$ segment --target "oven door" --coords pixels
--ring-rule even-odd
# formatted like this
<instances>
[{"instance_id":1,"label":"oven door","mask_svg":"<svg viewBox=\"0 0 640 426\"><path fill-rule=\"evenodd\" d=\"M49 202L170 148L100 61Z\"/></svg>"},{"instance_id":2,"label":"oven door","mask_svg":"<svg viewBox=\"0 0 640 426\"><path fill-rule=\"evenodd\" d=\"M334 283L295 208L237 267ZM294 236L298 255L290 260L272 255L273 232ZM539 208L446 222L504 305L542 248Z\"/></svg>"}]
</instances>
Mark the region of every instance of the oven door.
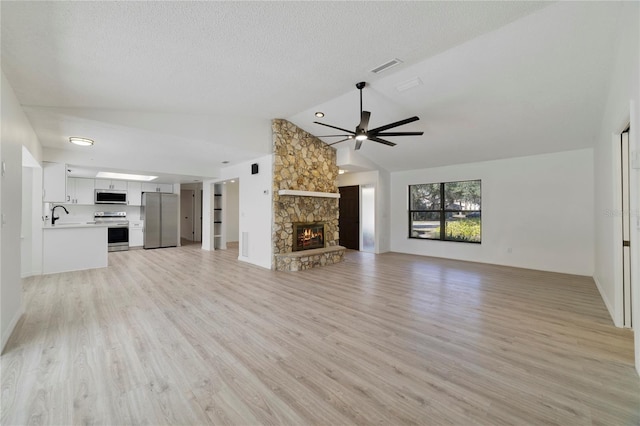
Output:
<instances>
[{"instance_id":1,"label":"oven door","mask_svg":"<svg viewBox=\"0 0 640 426\"><path fill-rule=\"evenodd\" d=\"M128 226L119 226L115 227L108 227L108 251L121 251L129 249L129 231Z\"/></svg>"}]
</instances>

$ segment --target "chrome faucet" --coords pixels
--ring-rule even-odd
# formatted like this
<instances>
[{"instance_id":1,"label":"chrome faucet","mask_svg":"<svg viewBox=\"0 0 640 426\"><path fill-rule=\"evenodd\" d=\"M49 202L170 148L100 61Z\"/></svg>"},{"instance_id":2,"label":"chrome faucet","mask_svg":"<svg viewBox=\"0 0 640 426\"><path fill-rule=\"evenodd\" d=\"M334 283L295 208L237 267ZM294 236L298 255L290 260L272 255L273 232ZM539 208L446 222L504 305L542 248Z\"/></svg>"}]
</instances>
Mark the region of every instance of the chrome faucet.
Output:
<instances>
[{"instance_id":1,"label":"chrome faucet","mask_svg":"<svg viewBox=\"0 0 640 426\"><path fill-rule=\"evenodd\" d=\"M66 213L67 214L69 214L68 210L63 206L61 205L57 205L52 208L52 226L54 226L56 221L60 218L57 216L55 216L55 210L57 207L61 207Z\"/></svg>"}]
</instances>

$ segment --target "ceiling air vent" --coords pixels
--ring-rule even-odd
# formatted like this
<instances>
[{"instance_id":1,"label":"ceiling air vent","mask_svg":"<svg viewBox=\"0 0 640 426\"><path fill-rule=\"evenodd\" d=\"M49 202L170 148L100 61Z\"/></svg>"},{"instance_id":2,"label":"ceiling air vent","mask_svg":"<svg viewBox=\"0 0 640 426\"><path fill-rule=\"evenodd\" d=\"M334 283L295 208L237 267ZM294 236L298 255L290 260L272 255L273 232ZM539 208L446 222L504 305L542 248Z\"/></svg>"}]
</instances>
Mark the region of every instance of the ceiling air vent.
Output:
<instances>
[{"instance_id":1,"label":"ceiling air vent","mask_svg":"<svg viewBox=\"0 0 640 426\"><path fill-rule=\"evenodd\" d=\"M371 70L370 71L370 72L375 73L380 73L388 69L401 63L402 63L402 61L396 58L383 64Z\"/></svg>"}]
</instances>

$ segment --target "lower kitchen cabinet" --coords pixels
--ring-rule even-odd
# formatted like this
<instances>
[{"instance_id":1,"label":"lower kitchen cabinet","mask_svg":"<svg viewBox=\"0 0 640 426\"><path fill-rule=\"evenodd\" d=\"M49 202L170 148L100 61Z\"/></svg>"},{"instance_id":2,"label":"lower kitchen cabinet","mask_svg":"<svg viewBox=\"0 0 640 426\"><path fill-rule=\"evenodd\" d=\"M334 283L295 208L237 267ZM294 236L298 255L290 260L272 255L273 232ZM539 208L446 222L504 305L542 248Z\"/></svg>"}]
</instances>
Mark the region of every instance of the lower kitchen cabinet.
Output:
<instances>
[{"instance_id":1,"label":"lower kitchen cabinet","mask_svg":"<svg viewBox=\"0 0 640 426\"><path fill-rule=\"evenodd\" d=\"M143 239L144 221L140 220L138 221L129 221L129 247L143 247Z\"/></svg>"},{"instance_id":2,"label":"lower kitchen cabinet","mask_svg":"<svg viewBox=\"0 0 640 426\"><path fill-rule=\"evenodd\" d=\"M107 226L80 226L76 227L59 225L59 226L43 228L43 274L47 274L107 267L108 263L107 241Z\"/></svg>"}]
</instances>

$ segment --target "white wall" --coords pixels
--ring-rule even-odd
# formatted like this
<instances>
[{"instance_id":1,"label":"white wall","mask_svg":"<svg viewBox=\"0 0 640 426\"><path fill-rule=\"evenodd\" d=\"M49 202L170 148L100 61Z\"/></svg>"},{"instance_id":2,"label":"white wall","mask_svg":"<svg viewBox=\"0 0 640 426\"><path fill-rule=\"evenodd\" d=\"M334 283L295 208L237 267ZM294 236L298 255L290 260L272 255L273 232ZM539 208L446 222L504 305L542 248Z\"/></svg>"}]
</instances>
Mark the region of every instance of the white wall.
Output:
<instances>
[{"instance_id":1,"label":"white wall","mask_svg":"<svg viewBox=\"0 0 640 426\"><path fill-rule=\"evenodd\" d=\"M411 171L391 173L391 251L439 257L590 276L593 272L593 153L591 149L550 154ZM408 185L414 184L466 180L482 179L482 244L476 244L412 239L408 239Z\"/></svg>"},{"instance_id":2,"label":"white wall","mask_svg":"<svg viewBox=\"0 0 640 426\"><path fill-rule=\"evenodd\" d=\"M267 268L271 268L272 249L271 245L272 191L273 156L272 154L222 169L220 179L203 182L204 196L203 240L202 247L206 250L212 250L211 227L212 216L211 199L211 184L231 179L239 179L239 260ZM259 163L259 173L255 175L251 174L251 163ZM245 231L248 236L248 246L244 247L242 236ZM242 254L246 248L247 256Z\"/></svg>"},{"instance_id":3,"label":"white wall","mask_svg":"<svg viewBox=\"0 0 640 426\"><path fill-rule=\"evenodd\" d=\"M377 204L376 209L376 237L377 253L384 253L390 251L391 220L390 213L390 195L391 174L385 170L381 169L378 172L378 184L376 190L376 200Z\"/></svg>"},{"instance_id":4,"label":"white wall","mask_svg":"<svg viewBox=\"0 0 640 426\"><path fill-rule=\"evenodd\" d=\"M31 259L33 250L33 229L31 221L33 206L33 201L31 195L33 183L33 170L29 167L22 167L22 191L21 222L21 277L27 277L33 275Z\"/></svg>"},{"instance_id":5,"label":"white wall","mask_svg":"<svg viewBox=\"0 0 640 426\"><path fill-rule=\"evenodd\" d=\"M640 6L636 1L619 4L623 11L618 27L619 32L612 62L612 70L607 101L604 106L601 130L596 142L594 151L595 201L595 246L594 277L603 298L616 325L622 326L622 296L620 272L621 256L618 237L621 226L621 215L611 214L619 209L618 198L615 182L618 178L618 161L614 156L614 144L619 143L618 135L623 131L627 124L631 124L630 140L631 152L636 154L640 153L640 92L639 38ZM632 222L632 283L634 324L640 324L640 287L640 270L638 266L640 235L637 223L640 206L638 199L638 193L640 189L640 173L634 168L631 172L631 212L636 212L635 218ZM635 338L636 368L640 373L640 334L636 331Z\"/></svg>"},{"instance_id":6,"label":"white wall","mask_svg":"<svg viewBox=\"0 0 640 426\"><path fill-rule=\"evenodd\" d=\"M239 217L240 213L239 206L239 185L238 181L232 182L228 181L226 184L225 205L225 216L226 238L226 242L239 242Z\"/></svg>"},{"instance_id":7,"label":"white wall","mask_svg":"<svg viewBox=\"0 0 640 426\"><path fill-rule=\"evenodd\" d=\"M0 231L1 246L0 251L0 315L1 347L4 347L23 311L21 276L21 244L20 238L22 217L21 211L22 201L22 150L23 146L27 148L36 161L41 161L42 155L42 148L17 99L13 90L3 72L0 85L1 99L1 118L0 151L1 161L6 165L6 171L1 180L0 208L4 222Z\"/></svg>"}]
</instances>

